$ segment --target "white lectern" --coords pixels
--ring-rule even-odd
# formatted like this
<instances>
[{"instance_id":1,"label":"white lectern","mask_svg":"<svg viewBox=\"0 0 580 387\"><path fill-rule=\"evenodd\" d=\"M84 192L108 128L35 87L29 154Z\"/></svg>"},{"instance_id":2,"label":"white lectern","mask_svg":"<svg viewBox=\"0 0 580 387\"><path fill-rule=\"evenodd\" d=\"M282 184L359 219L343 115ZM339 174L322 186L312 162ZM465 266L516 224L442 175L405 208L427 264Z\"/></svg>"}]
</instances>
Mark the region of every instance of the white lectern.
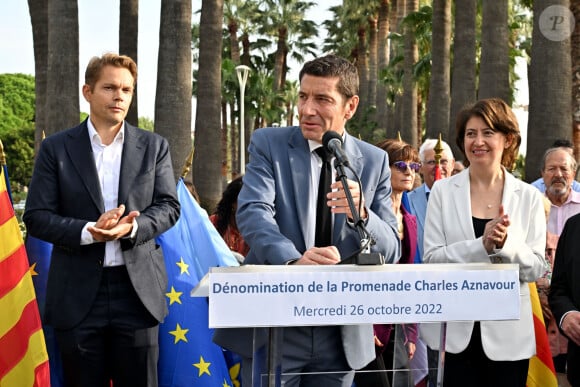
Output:
<instances>
[{"instance_id":1,"label":"white lectern","mask_svg":"<svg viewBox=\"0 0 580 387\"><path fill-rule=\"evenodd\" d=\"M192 296L209 297L209 324L211 328L253 328L252 353L266 360L267 370L258 372L254 363L253 384L243 386L279 386L282 366L281 343L284 327L366 324L402 324L476 320L505 320L518 319L520 306L518 264L422 264L418 265L390 265L368 266L346 265L318 266L277 266L253 265L213 268L192 292ZM444 349L444 339L440 347ZM438 372L442 371L440 362Z\"/></svg>"}]
</instances>

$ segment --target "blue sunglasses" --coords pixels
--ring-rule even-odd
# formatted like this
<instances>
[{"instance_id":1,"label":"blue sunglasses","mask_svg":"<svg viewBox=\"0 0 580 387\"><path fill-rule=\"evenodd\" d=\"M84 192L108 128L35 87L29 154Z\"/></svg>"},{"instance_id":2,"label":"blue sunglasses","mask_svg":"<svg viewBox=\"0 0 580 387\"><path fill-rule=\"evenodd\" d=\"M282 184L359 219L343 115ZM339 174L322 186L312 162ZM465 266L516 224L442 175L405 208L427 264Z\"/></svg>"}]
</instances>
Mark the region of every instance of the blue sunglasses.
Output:
<instances>
[{"instance_id":1,"label":"blue sunglasses","mask_svg":"<svg viewBox=\"0 0 580 387\"><path fill-rule=\"evenodd\" d=\"M392 164L392 165L402 172L406 172L408 167L409 168L414 172L418 172L421 166L421 164L416 162L413 162L407 163L403 161L397 161Z\"/></svg>"}]
</instances>

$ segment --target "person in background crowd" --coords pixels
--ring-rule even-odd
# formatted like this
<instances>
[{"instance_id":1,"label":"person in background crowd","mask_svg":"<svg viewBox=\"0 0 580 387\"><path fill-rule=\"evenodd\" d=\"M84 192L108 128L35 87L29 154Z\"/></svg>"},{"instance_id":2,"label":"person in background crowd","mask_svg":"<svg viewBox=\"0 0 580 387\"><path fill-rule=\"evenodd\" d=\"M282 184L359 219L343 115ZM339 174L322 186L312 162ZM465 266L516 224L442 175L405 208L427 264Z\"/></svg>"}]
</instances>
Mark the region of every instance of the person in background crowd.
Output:
<instances>
[{"instance_id":1,"label":"person in background crowd","mask_svg":"<svg viewBox=\"0 0 580 387\"><path fill-rule=\"evenodd\" d=\"M159 323L169 313L165 295L168 283L162 251L154 239L173 226L179 217L180 209L167 139L131 125L124 121L132 99L137 76L137 66L131 58L108 53L91 59L87 67L82 92L90 107L89 117L78 126L49 136L42 142L35 166L23 218L29 234L53 244L46 296L44 323L53 326L60 351L66 385L82 387L122 386L157 386L158 334Z\"/></svg>"},{"instance_id":2,"label":"person in background crowd","mask_svg":"<svg viewBox=\"0 0 580 387\"><path fill-rule=\"evenodd\" d=\"M455 160L454 167L452 172L451 175L455 175L459 173L465 169L465 166L464 166L462 161Z\"/></svg>"},{"instance_id":3,"label":"person in background crowd","mask_svg":"<svg viewBox=\"0 0 580 387\"><path fill-rule=\"evenodd\" d=\"M461 111L456 122L456 142L465 157L466 171L438 182L432 187L425 224L424 263L514 263L519 265L520 293L520 319L505 321L472 321L447 323L444 371L444 387L464 386L526 387L529 359L537 352L528 282L536 281L546 270L545 259L546 225L542 196L536 189L514 177L509 171L513 167L521 140L517 119L508 105L500 99L492 98L481 100ZM421 336L431 348L439 348L440 324L421 325Z\"/></svg>"},{"instance_id":4,"label":"person in background crowd","mask_svg":"<svg viewBox=\"0 0 580 387\"><path fill-rule=\"evenodd\" d=\"M232 252L234 252L237 260L242 263L249 250L249 247L241 235L238 229L235 217L237 209L237 202L238 196L243 184L243 176L239 176L228 184L220 200L217 205L216 211L210 216L210 220L224 240Z\"/></svg>"},{"instance_id":5,"label":"person in background crowd","mask_svg":"<svg viewBox=\"0 0 580 387\"><path fill-rule=\"evenodd\" d=\"M574 146L569 140L563 139L558 139L552 144L551 148L560 148L570 153L574 159ZM542 176L530 184L540 190L543 194L545 192L546 188L544 177ZM575 175L572 180L572 189L577 192L580 192L580 183L574 179ZM542 169L542 171L545 164L545 158Z\"/></svg>"},{"instance_id":6,"label":"person in background crowd","mask_svg":"<svg viewBox=\"0 0 580 387\"><path fill-rule=\"evenodd\" d=\"M572 189L577 169L577 163L568 147L558 146L547 149L543 156L541 171L545 197L549 200L550 206L547 225L548 235L548 241L556 247L560 235L567 220L574 215L580 213L580 193ZM558 333L556 320L551 319L549 308L545 308L549 314L546 323L556 372L561 375L566 374L566 367L567 339ZM549 293L550 286L549 278L541 282L538 289L545 293ZM545 300L545 296L540 298Z\"/></svg>"},{"instance_id":7,"label":"person in background crowd","mask_svg":"<svg viewBox=\"0 0 580 387\"><path fill-rule=\"evenodd\" d=\"M397 219L399 238L401 239L402 253L399 263L413 263L417 248L417 225L415 216L407 212L402 203L402 196L404 192L408 191L412 188L415 175L420 169L418 153L411 145L401 141L389 139L376 144L388 154L391 172L392 198L392 208ZM401 333L403 337L394 337L394 324L374 324L376 359L363 369L363 371L382 371L395 369L403 369L416 368L408 365L415 355L417 337L417 324L403 324L401 329L396 331ZM357 387L374 387L384 385L384 376L377 373L360 372L355 375L355 382ZM390 371L388 375L389 383L392 384L393 375ZM405 351L395 351L395 347L403 347ZM400 352L405 352L406 356L404 359L400 358Z\"/></svg>"},{"instance_id":8,"label":"person in background crowd","mask_svg":"<svg viewBox=\"0 0 580 387\"><path fill-rule=\"evenodd\" d=\"M430 191L435 181L435 172L436 168L435 153L434 149L437 143L436 139L426 139L419 149L419 154L421 162L421 167L420 172L423 177L424 184L410 192L408 195L411 213L417 217L418 233L418 255L416 261L418 263L422 262L423 252L423 239L426 209ZM442 151L440 162L441 178L446 178L451 176L455 162L451 148L446 142L442 141L443 153Z\"/></svg>"},{"instance_id":9,"label":"person in background crowd","mask_svg":"<svg viewBox=\"0 0 580 387\"><path fill-rule=\"evenodd\" d=\"M376 243L370 251L383 254L387 263L395 263L400 256L400 242L397 236L397 222L391 208L391 188L388 158L385 152L348 134L344 125L354 114L358 105L358 74L355 66L343 58L328 55L305 63L299 74L300 83L298 101L299 127L258 128L252 135L249 147L250 159L238 199L237 223L242 235L250 247L245 264L297 265L334 265L360 249L360 240L357 230L352 224L353 217L341 182L334 181L320 185L320 176L326 176L326 166L334 158L321 147L323 135L330 130L338 133L343 138L343 148L353 170L360 178L362 185L360 189L349 169L348 186L356 208L361 208L360 216ZM283 382L286 387L351 386L355 370L363 367L375 358L372 324L362 325L289 327L284 329L282 363ZM251 332L248 338L239 330L217 330L213 340L222 346L239 353L245 358L243 364L243 380L250 380L246 372L252 371ZM317 227L317 222L324 216L329 216L330 227Z\"/></svg>"}]
</instances>

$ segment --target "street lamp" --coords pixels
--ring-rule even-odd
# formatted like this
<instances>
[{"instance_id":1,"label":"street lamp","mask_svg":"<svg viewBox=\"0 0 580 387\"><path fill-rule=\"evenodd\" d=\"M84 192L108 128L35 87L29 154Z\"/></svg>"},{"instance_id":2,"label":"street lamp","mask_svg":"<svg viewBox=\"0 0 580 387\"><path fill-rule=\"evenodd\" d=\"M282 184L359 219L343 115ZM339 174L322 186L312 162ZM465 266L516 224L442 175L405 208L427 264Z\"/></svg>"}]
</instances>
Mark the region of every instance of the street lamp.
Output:
<instances>
[{"instance_id":1,"label":"street lamp","mask_svg":"<svg viewBox=\"0 0 580 387\"><path fill-rule=\"evenodd\" d=\"M240 65L235 68L236 69L237 77L239 82L240 92L240 159L240 173L242 176L245 172L245 140L244 117L244 105L245 88L249 73L250 67L244 65Z\"/></svg>"}]
</instances>

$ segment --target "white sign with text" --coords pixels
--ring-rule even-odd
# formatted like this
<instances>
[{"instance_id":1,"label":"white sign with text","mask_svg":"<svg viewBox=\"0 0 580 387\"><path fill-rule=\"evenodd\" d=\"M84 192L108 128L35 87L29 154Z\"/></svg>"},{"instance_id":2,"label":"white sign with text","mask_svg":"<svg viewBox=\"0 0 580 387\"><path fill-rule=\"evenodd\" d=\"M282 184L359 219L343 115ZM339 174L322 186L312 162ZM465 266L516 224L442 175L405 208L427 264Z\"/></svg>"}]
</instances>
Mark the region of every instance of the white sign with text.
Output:
<instances>
[{"instance_id":1,"label":"white sign with text","mask_svg":"<svg viewBox=\"0 0 580 387\"><path fill-rule=\"evenodd\" d=\"M248 266L225 268L213 268L208 275L206 294L209 298L209 326L213 328L222 327L259 327L356 324L363 323L391 323L434 322L470 320L507 320L519 318L520 298L520 287L517 264L422 264L409 265L356 266L352 265L318 266Z\"/></svg>"}]
</instances>

